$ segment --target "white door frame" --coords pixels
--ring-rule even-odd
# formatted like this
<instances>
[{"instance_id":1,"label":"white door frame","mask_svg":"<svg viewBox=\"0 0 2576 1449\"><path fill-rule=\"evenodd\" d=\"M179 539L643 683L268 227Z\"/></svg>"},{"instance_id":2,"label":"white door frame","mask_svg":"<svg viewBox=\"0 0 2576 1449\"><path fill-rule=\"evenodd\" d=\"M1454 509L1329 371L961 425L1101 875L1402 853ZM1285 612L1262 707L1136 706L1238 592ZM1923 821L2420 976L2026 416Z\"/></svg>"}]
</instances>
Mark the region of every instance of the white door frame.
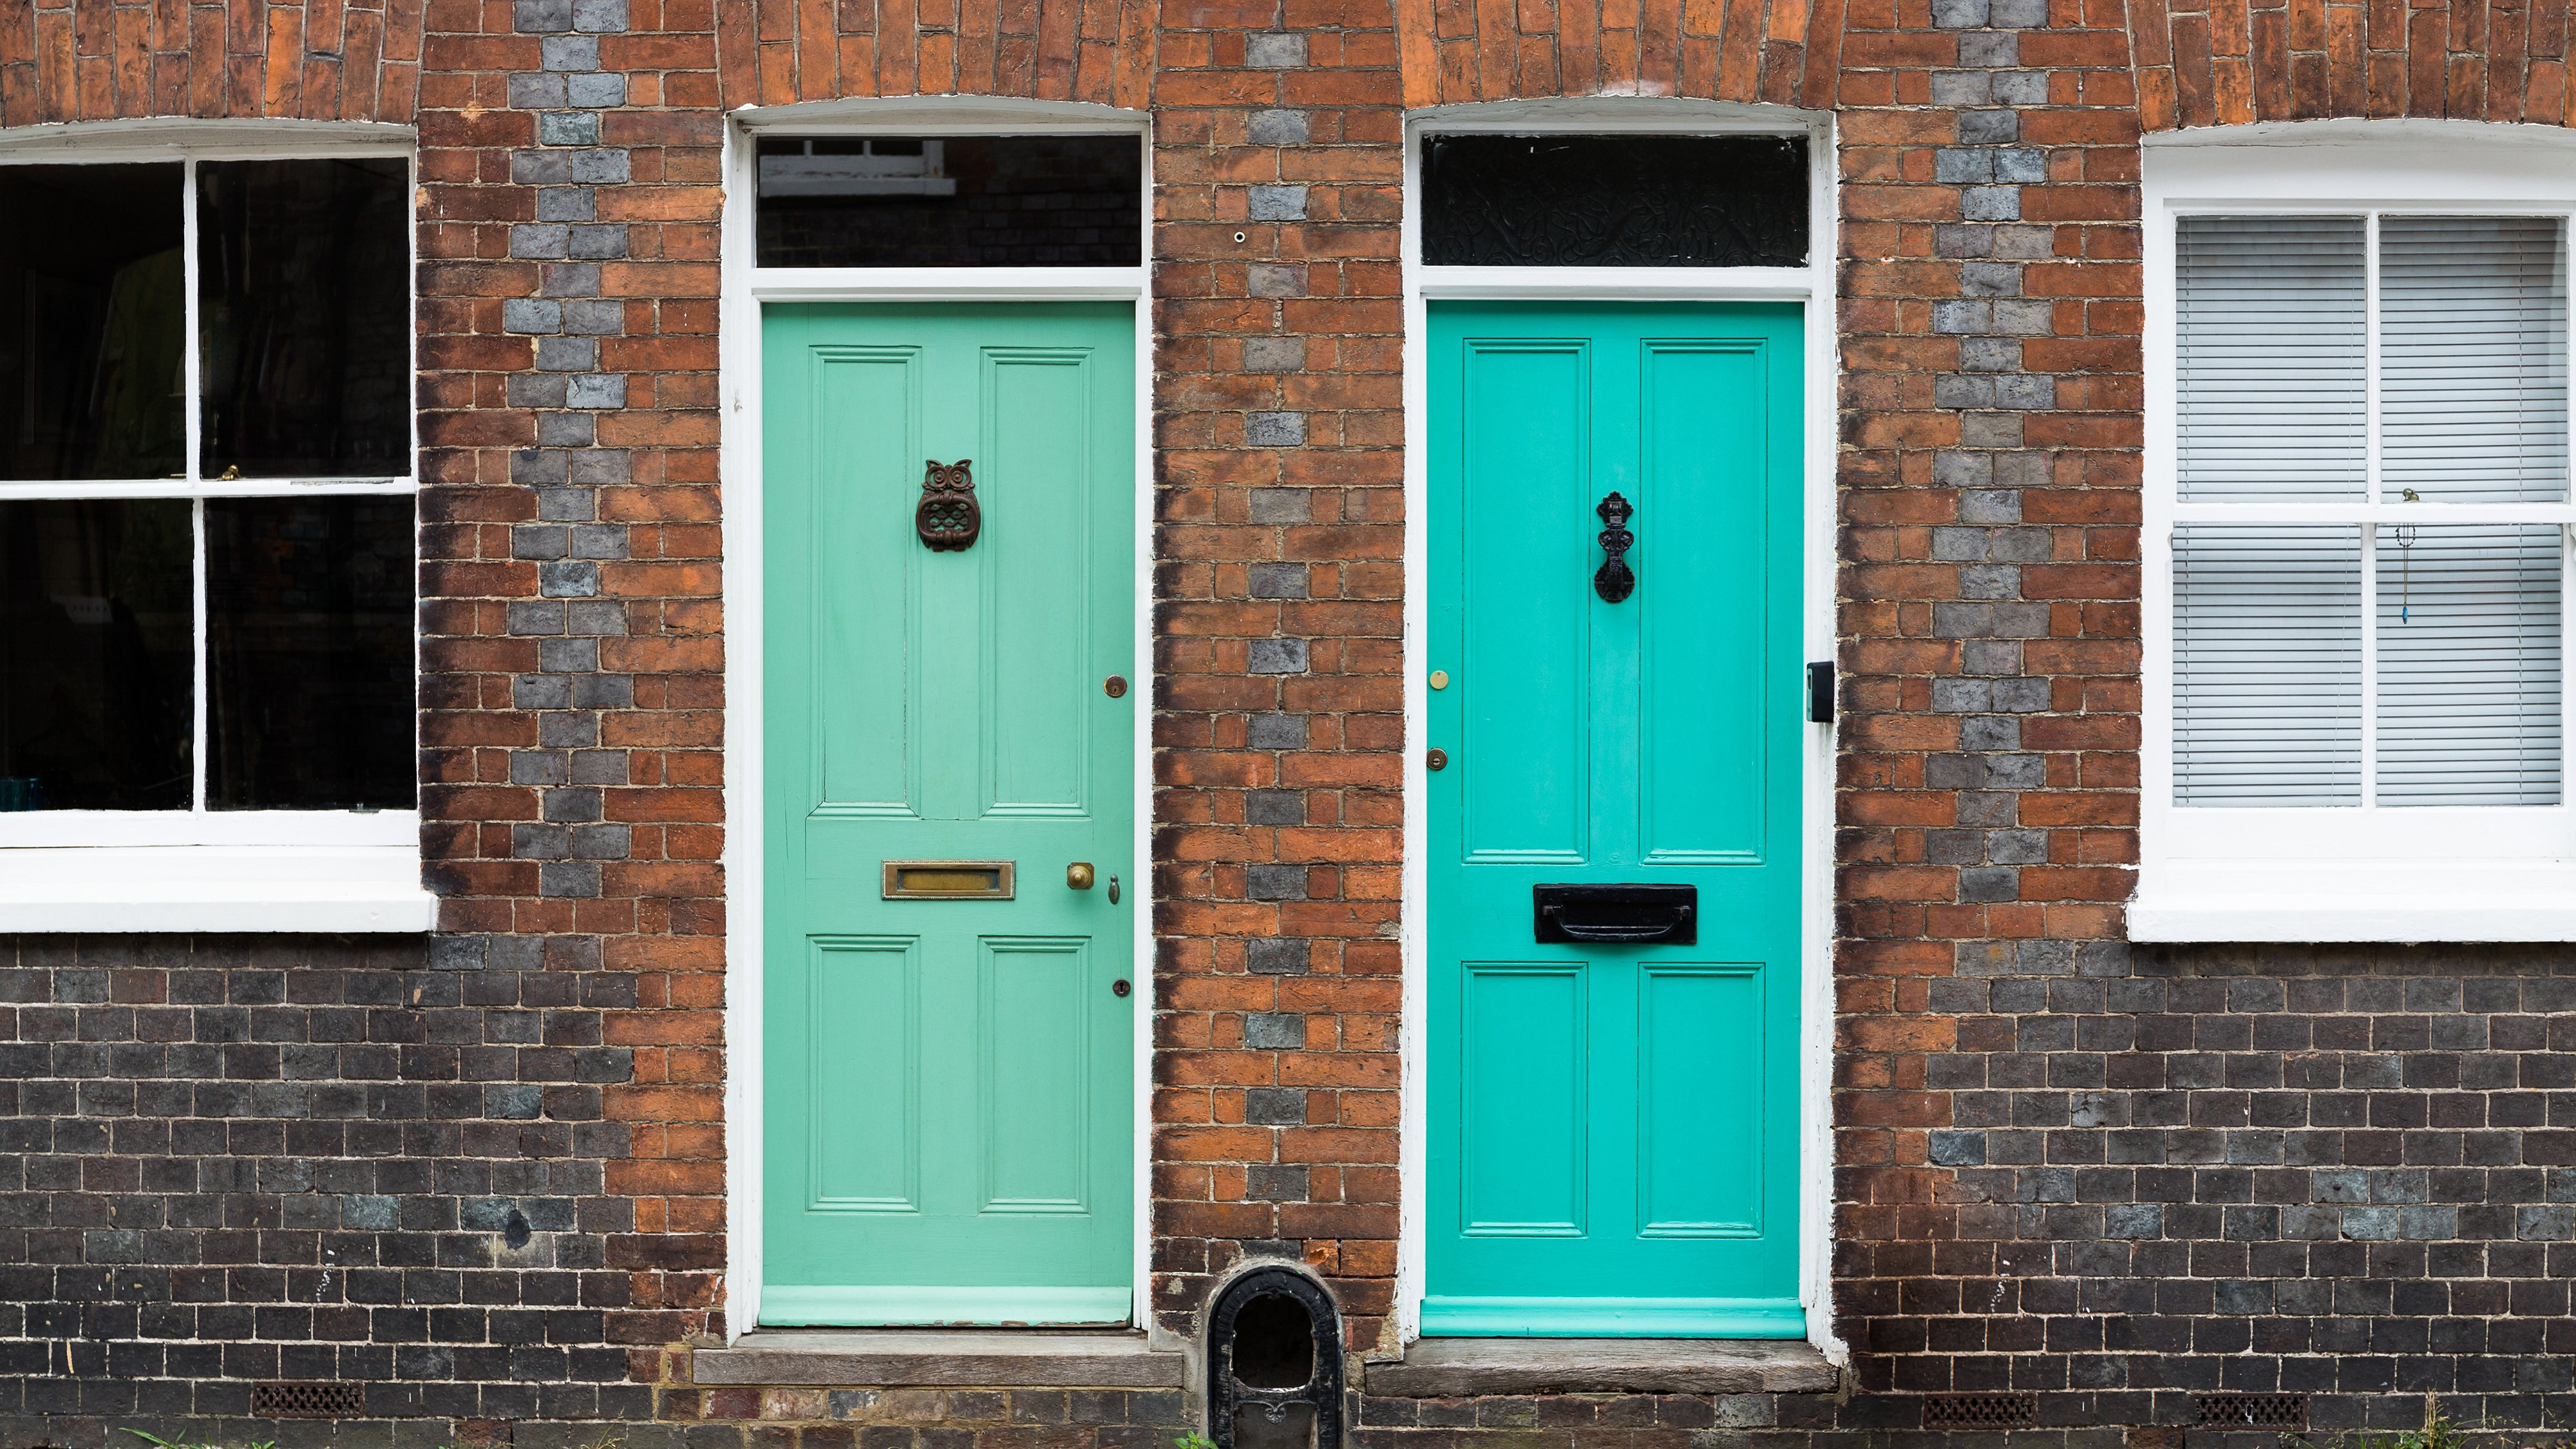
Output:
<instances>
[{"instance_id":1,"label":"white door frame","mask_svg":"<svg viewBox=\"0 0 2576 1449\"><path fill-rule=\"evenodd\" d=\"M762 1278L765 862L761 338L763 302L1129 301L1135 310L1135 472L1133 813L1135 1031L1132 1325L1148 1321L1153 900L1150 845L1152 720L1157 684L1151 647L1153 333L1151 299L1152 147L1147 115L1097 104L973 96L835 100L736 110L727 117L723 139L719 396L725 675L725 1178L728 1255L721 1297L729 1341L757 1326ZM1144 150L1140 263L1133 267L758 268L756 264L754 140L762 134L907 136L1118 133L1137 135Z\"/></svg>"},{"instance_id":2,"label":"white door frame","mask_svg":"<svg viewBox=\"0 0 2576 1449\"><path fill-rule=\"evenodd\" d=\"M1786 107L1650 98L1572 98L1457 105L1411 112L1406 122L1401 263L1404 280L1406 460L1404 763L1402 1195L1395 1313L1403 1342L1417 1339L1426 1280L1427 1114L1424 1036L1428 1011L1426 774L1419 742L1426 737L1427 695L1421 663L1427 642L1427 302L1444 299L1790 301L1803 303L1805 332L1803 635L1807 661L1834 659L1836 396L1836 157L1831 115ZM1426 267L1421 262L1420 142L1426 134L1465 134L1805 135L1810 147L1810 248L1807 266L1790 268ZM1848 1356L1831 1325L1831 1142L1833 725L1806 725L1802 751L1799 1234L1800 1295L1809 1339L1838 1363Z\"/></svg>"}]
</instances>

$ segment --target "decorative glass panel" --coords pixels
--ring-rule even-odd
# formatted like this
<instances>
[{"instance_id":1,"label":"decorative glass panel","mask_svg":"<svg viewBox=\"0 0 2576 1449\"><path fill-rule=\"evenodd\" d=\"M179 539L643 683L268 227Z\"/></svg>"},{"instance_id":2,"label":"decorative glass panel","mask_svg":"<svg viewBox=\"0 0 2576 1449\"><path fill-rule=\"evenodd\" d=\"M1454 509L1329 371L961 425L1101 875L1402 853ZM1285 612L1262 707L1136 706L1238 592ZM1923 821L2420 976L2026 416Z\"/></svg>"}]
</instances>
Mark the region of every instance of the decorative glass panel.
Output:
<instances>
[{"instance_id":1,"label":"decorative glass panel","mask_svg":"<svg viewBox=\"0 0 2576 1449\"><path fill-rule=\"evenodd\" d=\"M2396 499L2409 487L2430 502L2560 502L2568 498L2567 286L2563 219L2550 217L2389 216L2381 219L2382 498Z\"/></svg>"},{"instance_id":2,"label":"decorative glass panel","mask_svg":"<svg viewBox=\"0 0 2576 1449\"><path fill-rule=\"evenodd\" d=\"M1143 203L1142 138L1132 135L1078 136L922 137L763 137L757 144L757 264L764 267L1135 266L1142 260Z\"/></svg>"},{"instance_id":3,"label":"decorative glass panel","mask_svg":"<svg viewBox=\"0 0 2576 1449\"><path fill-rule=\"evenodd\" d=\"M193 654L191 505L183 500L0 501L0 809L171 810L190 804Z\"/></svg>"},{"instance_id":4,"label":"decorative glass panel","mask_svg":"<svg viewBox=\"0 0 2576 1449\"><path fill-rule=\"evenodd\" d=\"M0 165L0 340L0 478L20 480L149 479L179 475L184 469L185 296L181 165Z\"/></svg>"},{"instance_id":5,"label":"decorative glass panel","mask_svg":"<svg viewBox=\"0 0 2576 1449\"><path fill-rule=\"evenodd\" d=\"M1423 262L1432 265L1620 266L1804 266L1809 252L1809 162L1806 138L1793 136L1682 137L1621 135L1560 136L1432 135L1423 143Z\"/></svg>"},{"instance_id":6,"label":"decorative glass panel","mask_svg":"<svg viewBox=\"0 0 2576 1449\"><path fill-rule=\"evenodd\" d=\"M2359 525L2192 525L2178 527L2174 544L2174 803L2207 806L2323 806L2360 804L2362 671Z\"/></svg>"},{"instance_id":7,"label":"decorative glass panel","mask_svg":"<svg viewBox=\"0 0 2576 1449\"><path fill-rule=\"evenodd\" d=\"M2179 492L2184 501L2359 500L2367 485L2366 221L2357 217L2187 217L2177 228L2177 385Z\"/></svg>"},{"instance_id":8,"label":"decorative glass panel","mask_svg":"<svg viewBox=\"0 0 2576 1449\"><path fill-rule=\"evenodd\" d=\"M372 807L409 809L415 798L412 539L413 499L335 496L309 499L220 499L207 502L210 809L310 809Z\"/></svg>"},{"instance_id":9,"label":"decorative glass panel","mask_svg":"<svg viewBox=\"0 0 2576 1449\"><path fill-rule=\"evenodd\" d=\"M392 477L410 472L409 200L405 163L394 158L199 163L199 299L203 337L202 468L206 477Z\"/></svg>"},{"instance_id":10,"label":"decorative glass panel","mask_svg":"<svg viewBox=\"0 0 2576 1449\"><path fill-rule=\"evenodd\" d=\"M2561 527L2555 524L2386 527L2377 530L2378 802L2384 805L2555 805L2561 799Z\"/></svg>"}]
</instances>

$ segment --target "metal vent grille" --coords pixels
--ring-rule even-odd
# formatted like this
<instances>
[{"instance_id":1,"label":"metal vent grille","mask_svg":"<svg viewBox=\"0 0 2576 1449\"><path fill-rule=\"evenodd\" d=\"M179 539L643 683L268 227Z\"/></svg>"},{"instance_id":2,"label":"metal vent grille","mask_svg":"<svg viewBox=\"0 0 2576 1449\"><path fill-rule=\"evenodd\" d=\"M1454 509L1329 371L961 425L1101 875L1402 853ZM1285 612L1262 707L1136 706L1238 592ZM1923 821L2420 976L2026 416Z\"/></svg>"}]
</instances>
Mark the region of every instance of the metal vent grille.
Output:
<instances>
[{"instance_id":1,"label":"metal vent grille","mask_svg":"<svg viewBox=\"0 0 2576 1449\"><path fill-rule=\"evenodd\" d=\"M365 1388L364 1384L264 1382L253 1385L251 1414L258 1417L325 1419L361 1418L365 1413Z\"/></svg>"},{"instance_id":2,"label":"metal vent grille","mask_svg":"<svg viewBox=\"0 0 2576 1449\"><path fill-rule=\"evenodd\" d=\"M1923 1423L1925 1428L2007 1428L2032 1426L2036 1418L2035 1396L2030 1394L1949 1394L1927 1396L1924 1405Z\"/></svg>"},{"instance_id":3,"label":"metal vent grille","mask_svg":"<svg viewBox=\"0 0 2576 1449\"><path fill-rule=\"evenodd\" d=\"M2305 1428L2307 1415L2307 1395L2301 1394L2213 1393L2194 1396L2198 1423L2205 1427Z\"/></svg>"}]
</instances>

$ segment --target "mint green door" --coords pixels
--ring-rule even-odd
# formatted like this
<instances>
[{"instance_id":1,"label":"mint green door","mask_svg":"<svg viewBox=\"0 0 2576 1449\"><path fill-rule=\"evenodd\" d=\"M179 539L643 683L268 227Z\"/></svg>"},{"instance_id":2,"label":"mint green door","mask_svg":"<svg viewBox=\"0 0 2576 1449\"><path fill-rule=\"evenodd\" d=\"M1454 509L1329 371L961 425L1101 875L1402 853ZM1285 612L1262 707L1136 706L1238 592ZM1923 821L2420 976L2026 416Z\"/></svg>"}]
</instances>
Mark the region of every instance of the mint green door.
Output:
<instances>
[{"instance_id":1,"label":"mint green door","mask_svg":"<svg viewBox=\"0 0 2576 1449\"><path fill-rule=\"evenodd\" d=\"M1132 1307L1134 1083L1133 693L1105 681L1134 675L1134 317L1127 304L775 305L764 314L765 1142L762 1322L775 1324L1126 1323ZM963 551L931 551L915 528L927 460L970 463L982 534ZM984 891L964 898L887 898L892 887ZM1092 867L1090 889L1068 884L1075 863Z\"/></svg>"},{"instance_id":2,"label":"mint green door","mask_svg":"<svg viewBox=\"0 0 2576 1449\"><path fill-rule=\"evenodd\" d=\"M1804 721L1800 640L1800 310L1787 305L1432 303L1429 316L1429 650L1428 739L1450 762L1429 776L1427 1334L1803 1337L1797 1296L1799 756ZM1695 886L1697 944L1537 943L1533 886L1608 882ZM1632 505L1634 593L1611 603L1595 587L1603 496L1616 490Z\"/></svg>"}]
</instances>

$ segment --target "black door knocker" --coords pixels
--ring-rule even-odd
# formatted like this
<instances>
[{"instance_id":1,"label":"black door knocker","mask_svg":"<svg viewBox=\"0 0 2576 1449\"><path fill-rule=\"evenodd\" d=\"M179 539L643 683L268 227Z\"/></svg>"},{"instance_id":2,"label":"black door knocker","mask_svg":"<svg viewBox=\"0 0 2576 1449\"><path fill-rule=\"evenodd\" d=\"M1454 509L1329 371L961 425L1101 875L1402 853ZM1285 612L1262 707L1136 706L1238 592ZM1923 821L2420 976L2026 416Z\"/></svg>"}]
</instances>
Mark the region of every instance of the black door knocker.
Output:
<instances>
[{"instance_id":1,"label":"black door knocker","mask_svg":"<svg viewBox=\"0 0 2576 1449\"><path fill-rule=\"evenodd\" d=\"M1613 491L1605 496L1595 510L1606 526L1597 537L1606 557L1593 579L1595 590L1603 601L1614 604L1622 602L1632 593L1637 579L1623 557L1637 540L1626 525L1633 512L1632 506L1619 492Z\"/></svg>"},{"instance_id":2,"label":"black door knocker","mask_svg":"<svg viewBox=\"0 0 2576 1449\"><path fill-rule=\"evenodd\" d=\"M971 459L962 459L952 465L926 459L927 469L916 513L916 528L921 543L932 551L962 551L974 545L980 534L982 516L970 472Z\"/></svg>"}]
</instances>

